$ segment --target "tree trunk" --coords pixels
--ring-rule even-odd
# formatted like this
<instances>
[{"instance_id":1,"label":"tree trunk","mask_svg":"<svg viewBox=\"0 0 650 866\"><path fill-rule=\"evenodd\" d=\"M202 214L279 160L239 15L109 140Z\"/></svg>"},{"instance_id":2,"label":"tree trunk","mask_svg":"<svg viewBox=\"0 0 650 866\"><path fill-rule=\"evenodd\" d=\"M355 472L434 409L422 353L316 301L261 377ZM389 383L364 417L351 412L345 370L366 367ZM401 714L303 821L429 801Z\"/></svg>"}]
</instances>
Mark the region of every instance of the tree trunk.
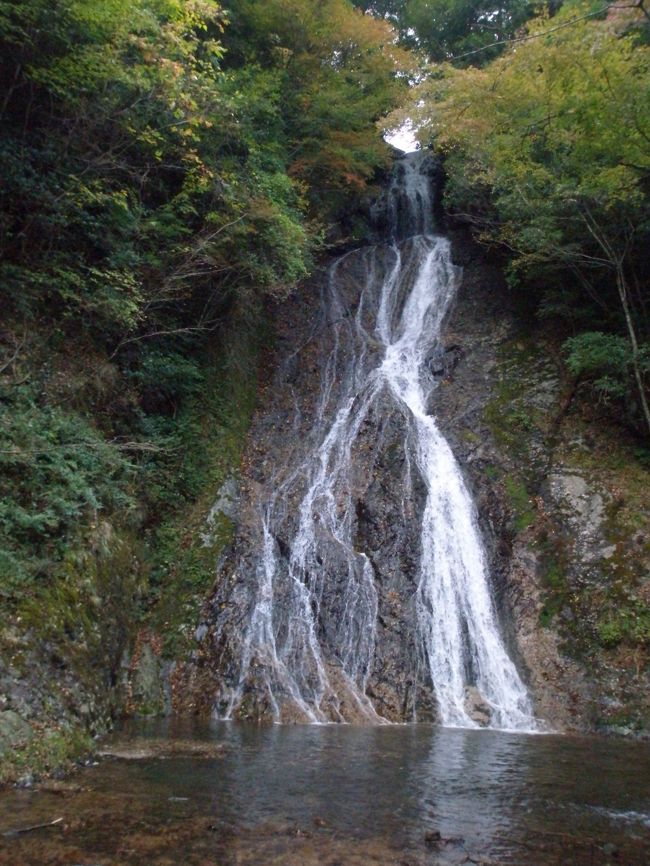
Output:
<instances>
[{"instance_id":1,"label":"tree trunk","mask_svg":"<svg viewBox=\"0 0 650 866\"><path fill-rule=\"evenodd\" d=\"M627 284L621 264L617 261L616 270L616 279L618 291L625 317L629 337L632 350L632 359L633 369L639 393L643 413L648 431L650 435L650 410L646 396L644 385L639 362L639 354L638 343L631 314L629 301Z\"/></svg>"},{"instance_id":2,"label":"tree trunk","mask_svg":"<svg viewBox=\"0 0 650 866\"><path fill-rule=\"evenodd\" d=\"M640 366L638 342L632 315L627 282L623 268L625 252L618 254L616 250L598 224L586 203L582 209L582 217L589 231L596 241L615 270L617 288L625 319L632 352L632 364L646 427L650 435L650 408L647 400Z\"/></svg>"}]
</instances>

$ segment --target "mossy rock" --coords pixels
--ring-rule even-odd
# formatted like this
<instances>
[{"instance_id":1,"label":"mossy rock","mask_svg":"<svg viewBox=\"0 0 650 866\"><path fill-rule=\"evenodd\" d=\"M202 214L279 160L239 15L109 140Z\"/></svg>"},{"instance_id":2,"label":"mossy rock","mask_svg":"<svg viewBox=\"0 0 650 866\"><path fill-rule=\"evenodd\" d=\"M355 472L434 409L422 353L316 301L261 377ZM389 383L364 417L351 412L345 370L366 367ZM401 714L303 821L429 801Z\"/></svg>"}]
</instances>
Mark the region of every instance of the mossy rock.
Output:
<instances>
[{"instance_id":1,"label":"mossy rock","mask_svg":"<svg viewBox=\"0 0 650 866\"><path fill-rule=\"evenodd\" d=\"M9 710L0 713L0 759L9 751L19 746L25 745L33 738L34 732L30 724L14 711Z\"/></svg>"}]
</instances>

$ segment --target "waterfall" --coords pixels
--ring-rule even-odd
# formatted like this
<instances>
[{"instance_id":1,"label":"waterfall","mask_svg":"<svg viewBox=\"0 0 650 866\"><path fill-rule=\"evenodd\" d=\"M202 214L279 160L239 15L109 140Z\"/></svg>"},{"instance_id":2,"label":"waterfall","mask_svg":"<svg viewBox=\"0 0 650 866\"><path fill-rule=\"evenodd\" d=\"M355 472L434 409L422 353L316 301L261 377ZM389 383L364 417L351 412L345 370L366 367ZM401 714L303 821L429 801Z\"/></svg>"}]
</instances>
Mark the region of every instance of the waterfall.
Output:
<instances>
[{"instance_id":1,"label":"waterfall","mask_svg":"<svg viewBox=\"0 0 650 866\"><path fill-rule=\"evenodd\" d=\"M489 727L529 731L535 727L531 703L501 635L491 592L488 568L473 502L453 453L439 430L429 404L436 382L429 369L440 340L441 330L461 276L451 260L449 240L435 234L429 156L418 152L398 161L385 200L392 242L351 252L334 263L323 288L321 331L324 335L320 391L309 425L311 431L300 456L278 468L259 503L261 549L250 560L246 579L252 598L239 627L244 630L234 672L218 694L217 713L227 719L236 714L253 683L273 719L318 722L364 720L381 724L385 720L368 687L376 665L379 611L377 556L360 547L357 529L359 500L372 459L373 439L380 440L382 418L391 411L401 418L404 477L400 496L404 515L413 510L418 496L419 548L416 580L412 592L415 657L409 663L428 681L442 725L478 727L467 706L470 692L484 705Z\"/></svg>"}]
</instances>

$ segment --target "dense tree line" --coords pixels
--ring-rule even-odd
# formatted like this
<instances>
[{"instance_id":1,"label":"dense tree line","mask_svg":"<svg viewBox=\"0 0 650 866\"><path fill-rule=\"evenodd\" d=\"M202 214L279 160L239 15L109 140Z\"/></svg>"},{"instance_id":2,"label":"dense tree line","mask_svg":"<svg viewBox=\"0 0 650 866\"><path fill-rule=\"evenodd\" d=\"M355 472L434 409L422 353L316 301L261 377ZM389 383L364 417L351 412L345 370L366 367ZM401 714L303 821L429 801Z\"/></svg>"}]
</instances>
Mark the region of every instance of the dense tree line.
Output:
<instances>
[{"instance_id":1,"label":"dense tree line","mask_svg":"<svg viewBox=\"0 0 650 866\"><path fill-rule=\"evenodd\" d=\"M568 367L640 432L650 433L649 387L650 383L649 250L650 242L650 18L642 4L609 4L569 2L553 18L546 14L532 20L498 58L480 67L433 66L418 92L416 112L422 144L435 146L444 157L447 173L446 201L450 212L471 225L479 238L507 252L511 284L530 295L542 315L552 318L566 338L565 349Z\"/></svg>"},{"instance_id":2,"label":"dense tree line","mask_svg":"<svg viewBox=\"0 0 650 866\"><path fill-rule=\"evenodd\" d=\"M376 124L404 100L407 83L417 80L416 105L404 110L417 118L422 144L436 147L446 158L448 210L471 224L479 237L508 251L511 281L531 294L541 313L563 321L568 367L642 430L650 371L647 266L650 117L648 15L642 4L557 3L537 18L538 5L520 0L499 4L461 0L232 0L227 7L213 0L1 0L0 5L0 305L0 471L0 568L2 591L8 599L32 590L34 578L49 575L85 526L103 512L142 524L195 495L201 478L180 459L196 430L191 408L202 403L206 382L206 349L235 353L260 332L258 312L266 297L283 298L307 272L338 220L353 234L357 201L389 156ZM404 45L436 61L425 76Z\"/></svg>"},{"instance_id":3,"label":"dense tree line","mask_svg":"<svg viewBox=\"0 0 650 866\"><path fill-rule=\"evenodd\" d=\"M535 15L543 5L551 12L556 12L563 0L553 0L548 4L542 4L537 0L506 0L499 2L492 0L355 0L355 5L371 13L391 21L399 31L402 44L418 50L434 62L453 61L460 65L481 65L498 56L501 50L524 23Z\"/></svg>"},{"instance_id":4,"label":"dense tree line","mask_svg":"<svg viewBox=\"0 0 650 866\"><path fill-rule=\"evenodd\" d=\"M3 481L0 508L0 591L9 597L28 591L34 578L50 573L84 524L109 511L142 521L142 507L157 515L193 492L174 459L155 456L175 450L185 411L205 385L203 362L206 346L242 344L264 296L283 297L308 272L334 221L353 210L360 194L389 155L375 123L401 99L409 63L389 24L357 11L348 0L231 0L227 9L213 0L3 0L0 4L0 304L3 313L0 334L0 469Z\"/></svg>"}]
</instances>

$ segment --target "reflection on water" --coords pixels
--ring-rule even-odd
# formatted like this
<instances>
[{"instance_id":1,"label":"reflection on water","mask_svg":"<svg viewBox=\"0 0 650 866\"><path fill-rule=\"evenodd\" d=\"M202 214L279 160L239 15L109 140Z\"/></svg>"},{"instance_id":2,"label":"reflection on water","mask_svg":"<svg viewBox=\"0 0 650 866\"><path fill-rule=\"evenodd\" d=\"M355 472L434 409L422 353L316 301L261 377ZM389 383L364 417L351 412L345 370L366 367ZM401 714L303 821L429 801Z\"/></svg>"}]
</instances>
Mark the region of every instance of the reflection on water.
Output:
<instances>
[{"instance_id":1,"label":"reflection on water","mask_svg":"<svg viewBox=\"0 0 650 866\"><path fill-rule=\"evenodd\" d=\"M120 738L140 759L108 758L76 775L65 790L6 791L0 798L0 831L22 828L63 817L61 824L0 839L1 864L49 864L53 866L139 864L143 866L259 864L309 864L430 866L457 863L526 864L647 864L650 847L650 749L644 744L589 738L518 735L417 726L360 728L343 726L265 727L220 723L198 732L172 725L130 726ZM223 746L221 751L202 750L197 741Z\"/></svg>"}]
</instances>

